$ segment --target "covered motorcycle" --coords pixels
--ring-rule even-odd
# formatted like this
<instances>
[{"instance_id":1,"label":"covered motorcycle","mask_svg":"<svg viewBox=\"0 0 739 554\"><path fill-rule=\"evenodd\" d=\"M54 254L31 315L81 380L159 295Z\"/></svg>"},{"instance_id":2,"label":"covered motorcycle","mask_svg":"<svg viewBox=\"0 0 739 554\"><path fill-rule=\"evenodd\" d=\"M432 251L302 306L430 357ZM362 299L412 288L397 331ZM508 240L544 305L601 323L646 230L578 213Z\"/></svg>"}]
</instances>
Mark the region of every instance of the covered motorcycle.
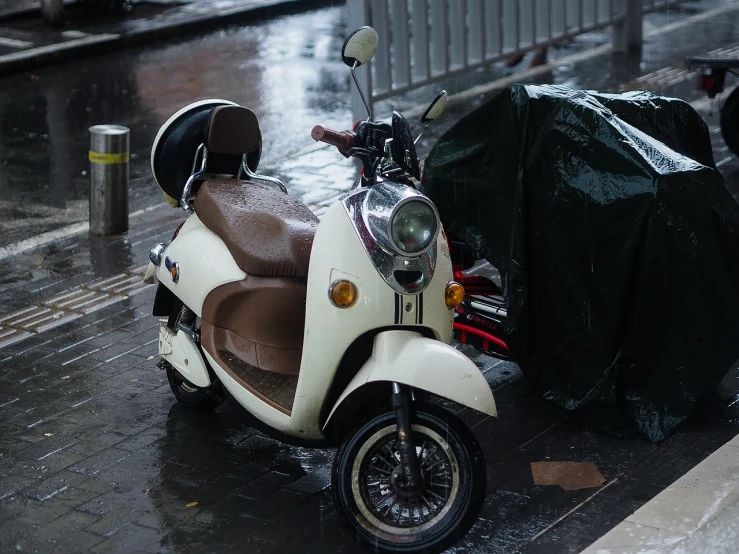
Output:
<instances>
[{"instance_id":1,"label":"covered motorcycle","mask_svg":"<svg viewBox=\"0 0 739 554\"><path fill-rule=\"evenodd\" d=\"M435 202L446 230L463 238L500 270L508 312L505 337L511 353L531 382L562 407L582 410L588 423L598 428L621 432L631 423L654 442L666 438L690 414L698 397L721 380L739 356L739 208L714 165L708 130L698 114L685 102L642 92L613 95L579 91L560 86L510 86L458 122L440 139L425 162L424 190Z\"/></svg>"}]
</instances>

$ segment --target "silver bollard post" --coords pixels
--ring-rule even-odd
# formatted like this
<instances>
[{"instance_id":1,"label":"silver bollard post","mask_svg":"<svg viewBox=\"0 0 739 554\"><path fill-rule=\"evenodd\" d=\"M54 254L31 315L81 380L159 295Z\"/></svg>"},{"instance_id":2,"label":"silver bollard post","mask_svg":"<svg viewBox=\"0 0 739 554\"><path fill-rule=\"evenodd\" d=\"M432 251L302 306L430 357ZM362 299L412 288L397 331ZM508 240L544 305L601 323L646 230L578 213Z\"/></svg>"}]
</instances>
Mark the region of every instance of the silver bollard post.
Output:
<instances>
[{"instance_id":1,"label":"silver bollard post","mask_svg":"<svg viewBox=\"0 0 739 554\"><path fill-rule=\"evenodd\" d=\"M97 125L90 128L90 147L89 154L91 185L89 205L89 215L90 233L94 235L109 235L122 233L128 231L128 196L129 174L129 128L116 125Z\"/></svg>"}]
</instances>

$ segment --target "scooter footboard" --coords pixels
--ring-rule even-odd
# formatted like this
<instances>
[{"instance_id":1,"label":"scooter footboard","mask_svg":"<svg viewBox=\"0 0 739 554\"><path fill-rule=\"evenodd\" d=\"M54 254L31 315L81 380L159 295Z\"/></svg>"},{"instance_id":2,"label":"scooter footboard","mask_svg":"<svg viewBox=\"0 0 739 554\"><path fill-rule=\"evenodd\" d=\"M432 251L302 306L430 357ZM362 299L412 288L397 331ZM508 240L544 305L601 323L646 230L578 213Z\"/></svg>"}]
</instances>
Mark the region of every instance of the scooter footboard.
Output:
<instances>
[{"instance_id":1,"label":"scooter footboard","mask_svg":"<svg viewBox=\"0 0 739 554\"><path fill-rule=\"evenodd\" d=\"M437 395L493 417L497 417L497 410L492 392L486 380L477 367L465 356L454 348L439 341L426 338L417 333L406 331L387 331L377 334L374 343L373 354L354 377L334 406L327 420L326 426L340 405L356 390L369 383L381 381L401 383Z\"/></svg>"}]
</instances>

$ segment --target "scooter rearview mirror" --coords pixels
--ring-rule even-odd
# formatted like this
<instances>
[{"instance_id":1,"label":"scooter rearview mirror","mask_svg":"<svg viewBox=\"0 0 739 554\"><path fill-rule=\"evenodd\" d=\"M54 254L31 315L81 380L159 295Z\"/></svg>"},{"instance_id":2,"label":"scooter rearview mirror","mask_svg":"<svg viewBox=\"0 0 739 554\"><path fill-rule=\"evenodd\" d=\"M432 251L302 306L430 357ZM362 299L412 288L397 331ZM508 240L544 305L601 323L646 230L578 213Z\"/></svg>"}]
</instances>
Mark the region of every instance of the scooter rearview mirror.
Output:
<instances>
[{"instance_id":1,"label":"scooter rearview mirror","mask_svg":"<svg viewBox=\"0 0 739 554\"><path fill-rule=\"evenodd\" d=\"M447 102L447 90L441 90L440 92L430 104L420 118L420 122L427 124L414 141L415 145L427 130L431 122L439 117L445 110Z\"/></svg>"},{"instance_id":2,"label":"scooter rearview mirror","mask_svg":"<svg viewBox=\"0 0 739 554\"><path fill-rule=\"evenodd\" d=\"M353 69L369 62L376 52L379 38L377 32L372 28L368 26L364 26L354 31L346 40L342 48L342 59L345 64Z\"/></svg>"},{"instance_id":3,"label":"scooter rearview mirror","mask_svg":"<svg viewBox=\"0 0 739 554\"><path fill-rule=\"evenodd\" d=\"M342 59L345 64L351 68L351 74L368 114L367 121L372 117L370 108L355 74L355 69L361 65L369 62L374 55L376 51L379 38L377 32L372 28L368 26L364 26L353 32L346 40L342 48Z\"/></svg>"},{"instance_id":4,"label":"scooter rearview mirror","mask_svg":"<svg viewBox=\"0 0 739 554\"><path fill-rule=\"evenodd\" d=\"M427 123L436 119L445 111L447 100L447 90L442 90L430 104L423 114L420 119L420 123Z\"/></svg>"}]
</instances>

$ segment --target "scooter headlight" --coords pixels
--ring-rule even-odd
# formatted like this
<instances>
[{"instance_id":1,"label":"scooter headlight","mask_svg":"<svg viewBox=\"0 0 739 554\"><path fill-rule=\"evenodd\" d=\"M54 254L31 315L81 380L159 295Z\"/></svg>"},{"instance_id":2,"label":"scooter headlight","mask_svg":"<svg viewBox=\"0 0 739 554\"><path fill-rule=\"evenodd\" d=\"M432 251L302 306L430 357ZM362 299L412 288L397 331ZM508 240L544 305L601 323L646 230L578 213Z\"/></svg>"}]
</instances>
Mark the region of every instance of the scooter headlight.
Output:
<instances>
[{"instance_id":1,"label":"scooter headlight","mask_svg":"<svg viewBox=\"0 0 739 554\"><path fill-rule=\"evenodd\" d=\"M412 255L420 253L427 249L436 236L438 225L438 219L435 211L431 204L421 199L414 199L401 204L394 212L390 221L390 237L395 248L401 253Z\"/></svg>"}]
</instances>

